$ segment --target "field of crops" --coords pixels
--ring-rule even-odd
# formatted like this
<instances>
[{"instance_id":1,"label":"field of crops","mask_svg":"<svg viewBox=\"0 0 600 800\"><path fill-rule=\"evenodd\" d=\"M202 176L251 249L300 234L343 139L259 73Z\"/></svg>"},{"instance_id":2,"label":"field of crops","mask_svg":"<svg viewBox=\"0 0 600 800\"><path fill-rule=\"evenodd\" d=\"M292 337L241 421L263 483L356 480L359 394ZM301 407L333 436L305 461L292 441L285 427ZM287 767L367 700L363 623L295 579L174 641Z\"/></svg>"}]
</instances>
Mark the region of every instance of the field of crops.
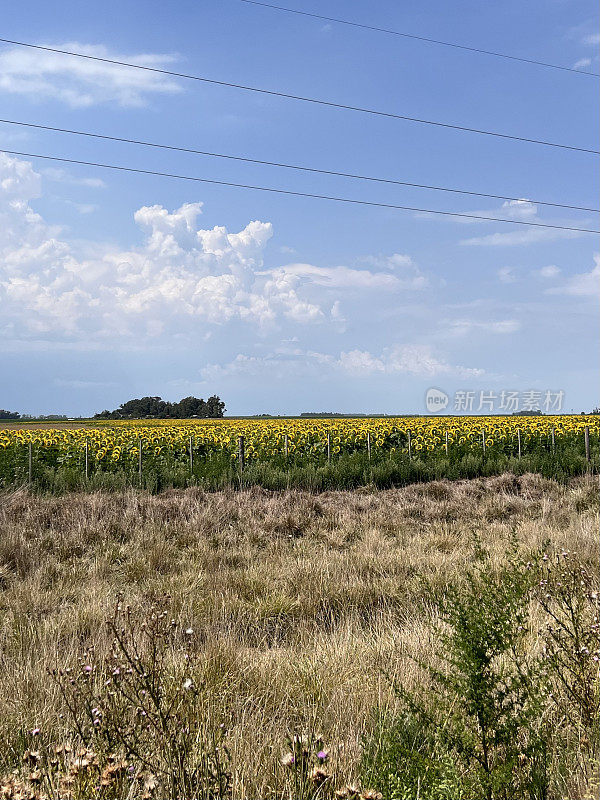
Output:
<instances>
[{"instance_id":1,"label":"field of crops","mask_svg":"<svg viewBox=\"0 0 600 800\"><path fill-rule=\"evenodd\" d=\"M0 485L7 486L29 482L49 489L58 481L61 487L142 485L151 489L194 484L214 488L244 483L276 488L291 484L314 488L374 484L389 485L436 477L472 477L508 468L574 475L598 465L599 416L482 417L420 417L281 419L157 420L94 422L76 427L8 426L0 430ZM586 458L586 429L590 446Z\"/></svg>"}]
</instances>

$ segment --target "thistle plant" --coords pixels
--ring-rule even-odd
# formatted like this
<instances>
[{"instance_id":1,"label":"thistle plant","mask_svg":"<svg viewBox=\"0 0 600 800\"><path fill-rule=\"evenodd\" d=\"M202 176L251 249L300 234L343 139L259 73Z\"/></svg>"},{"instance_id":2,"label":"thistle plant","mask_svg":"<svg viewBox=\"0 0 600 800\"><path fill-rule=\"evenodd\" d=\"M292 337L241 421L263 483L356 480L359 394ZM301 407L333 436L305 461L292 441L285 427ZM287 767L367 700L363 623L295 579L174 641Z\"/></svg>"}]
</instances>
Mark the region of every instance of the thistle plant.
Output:
<instances>
[{"instance_id":1,"label":"thistle plant","mask_svg":"<svg viewBox=\"0 0 600 800\"><path fill-rule=\"evenodd\" d=\"M77 668L58 671L55 676L81 742L101 754L120 753L146 779L141 797L150 798L156 789L157 797L175 800L186 797L214 800L230 797L231 779L225 727L216 723L201 684L196 685L197 661L193 629L181 626L171 617L169 597L161 602L153 605L144 616L119 601L107 623L112 639L111 652L103 659L96 658L93 649L88 652Z\"/></svg>"},{"instance_id":2,"label":"thistle plant","mask_svg":"<svg viewBox=\"0 0 600 800\"><path fill-rule=\"evenodd\" d=\"M540 578L537 590L537 598L544 615L543 654L552 689L550 696L554 704L558 721L557 736L567 736L562 720L569 719L568 735L577 737L577 748L569 748L568 742L562 745L572 752L570 765L578 771L584 784L598 784L598 759L600 748L600 590L597 577L581 559L563 549L554 553L544 553L540 566Z\"/></svg>"}]
</instances>

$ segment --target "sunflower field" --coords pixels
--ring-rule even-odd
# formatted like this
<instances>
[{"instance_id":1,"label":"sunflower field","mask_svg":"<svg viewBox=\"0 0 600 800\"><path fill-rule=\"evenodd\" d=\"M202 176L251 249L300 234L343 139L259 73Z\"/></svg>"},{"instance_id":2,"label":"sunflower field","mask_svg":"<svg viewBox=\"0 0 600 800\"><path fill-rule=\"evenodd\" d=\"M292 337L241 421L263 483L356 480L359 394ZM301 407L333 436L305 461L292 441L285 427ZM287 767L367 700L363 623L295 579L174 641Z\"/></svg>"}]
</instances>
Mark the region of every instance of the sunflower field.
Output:
<instances>
[{"instance_id":1,"label":"sunflower field","mask_svg":"<svg viewBox=\"0 0 600 800\"><path fill-rule=\"evenodd\" d=\"M503 471L537 471L556 478L598 469L600 419L597 415L539 416L517 416L330 418L292 418L193 420L144 420L95 422L77 426L7 425L0 429L0 487L28 483L47 488L101 487L139 485L154 490L171 486L199 485L208 488L258 484L272 489L299 486L316 489L372 484L388 485L445 477L471 477Z\"/></svg>"}]
</instances>

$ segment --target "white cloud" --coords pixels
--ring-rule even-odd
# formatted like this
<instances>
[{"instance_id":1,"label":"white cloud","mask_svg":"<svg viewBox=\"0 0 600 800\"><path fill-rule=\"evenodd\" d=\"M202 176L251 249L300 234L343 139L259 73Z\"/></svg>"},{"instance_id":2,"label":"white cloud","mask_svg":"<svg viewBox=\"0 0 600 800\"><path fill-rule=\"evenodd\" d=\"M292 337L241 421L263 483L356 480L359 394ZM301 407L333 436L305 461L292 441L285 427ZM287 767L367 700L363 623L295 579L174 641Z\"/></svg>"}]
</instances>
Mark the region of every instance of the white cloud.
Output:
<instances>
[{"instance_id":1,"label":"white cloud","mask_svg":"<svg viewBox=\"0 0 600 800\"><path fill-rule=\"evenodd\" d=\"M555 265L547 265L535 271L534 275L535 274L540 277L546 279L551 279L557 277L561 272L560 268Z\"/></svg>"},{"instance_id":2,"label":"white cloud","mask_svg":"<svg viewBox=\"0 0 600 800\"><path fill-rule=\"evenodd\" d=\"M582 58L573 64L573 69L583 69L583 68L591 66L592 62L590 58Z\"/></svg>"},{"instance_id":3,"label":"white cloud","mask_svg":"<svg viewBox=\"0 0 600 800\"><path fill-rule=\"evenodd\" d=\"M493 321L479 321L464 319L447 321L444 328L446 335L457 337L470 335L478 333L507 334L515 333L521 329L521 324L518 320L512 319Z\"/></svg>"},{"instance_id":4,"label":"white cloud","mask_svg":"<svg viewBox=\"0 0 600 800\"><path fill-rule=\"evenodd\" d=\"M341 308L346 298L356 303L357 293L368 291L387 293L422 287L425 279L407 256L393 255L384 262L393 267L395 272L298 264L264 269L264 251L273 234L271 223L254 220L237 232L229 232L223 225L204 230L198 223L202 213L202 202L185 203L173 212L159 205L143 206L134 213L134 221L145 233L141 246L125 250L105 242L67 241L61 228L49 226L30 205L41 193L40 177L28 162L0 154L0 331L5 349L10 343L49 339L55 342L87 342L90 349L100 343L118 342L120 347L161 337L178 336L203 341L209 327L238 322L251 326L260 334L283 325L327 325L329 330L342 333L347 325ZM73 204L81 214L92 213L93 204Z\"/></svg>"},{"instance_id":5,"label":"white cloud","mask_svg":"<svg viewBox=\"0 0 600 800\"><path fill-rule=\"evenodd\" d=\"M183 90L173 78L157 73L50 52L12 47L0 51L0 91L28 96L39 102L50 98L58 100L74 108L85 108L100 104L116 103L124 107L139 107L145 105L152 94L176 93ZM52 45L60 49L157 68L165 68L175 60L174 56L162 54L121 54L110 50L103 45L94 45L74 42Z\"/></svg>"},{"instance_id":6,"label":"white cloud","mask_svg":"<svg viewBox=\"0 0 600 800\"><path fill-rule=\"evenodd\" d=\"M297 285L301 282L307 282L330 289L368 289L397 290L402 286L400 280L392 274L381 272L374 273L367 270L353 269L345 266L331 267L321 267L304 263L295 263L267 271L263 274L272 276L273 282L283 282L287 281L291 284Z\"/></svg>"},{"instance_id":7,"label":"white cloud","mask_svg":"<svg viewBox=\"0 0 600 800\"><path fill-rule=\"evenodd\" d=\"M594 262L594 266L590 272L577 274L571 277L564 285L547 290L549 294L560 294L578 296L585 296L594 297L600 295L600 252L593 255Z\"/></svg>"},{"instance_id":8,"label":"white cloud","mask_svg":"<svg viewBox=\"0 0 600 800\"><path fill-rule=\"evenodd\" d=\"M29 203L40 195L40 177L27 162L0 154L0 328L4 341L45 337L106 341L174 334L198 335L198 326L219 325L235 319L261 327L285 318L298 322L310 322L328 317L317 304L300 295L294 285L283 285L256 275L263 265L264 250L272 234L271 224L253 220L236 234L219 225L206 231L197 225L202 203L186 203L172 213L158 205L139 208L133 218L146 231L146 239L139 248L123 251L103 243L89 245L83 257L67 242L61 239L61 230L47 225Z\"/></svg>"},{"instance_id":9,"label":"white cloud","mask_svg":"<svg viewBox=\"0 0 600 800\"><path fill-rule=\"evenodd\" d=\"M342 352L336 356L316 351L303 351L298 348L291 354L272 353L264 357L239 354L231 361L224 364L209 364L200 372L203 380L213 380L225 377L252 376L258 377L266 375L271 379L282 378L293 375L321 373L325 365L329 374L339 374L362 377L375 374L388 375L408 375L431 378L443 375L451 375L463 377L478 377L484 374L484 370L450 364L432 352L431 347L426 345L396 345L384 349L378 356L366 350L355 349Z\"/></svg>"},{"instance_id":10,"label":"white cloud","mask_svg":"<svg viewBox=\"0 0 600 800\"><path fill-rule=\"evenodd\" d=\"M557 229L530 227L503 233L496 233L462 240L458 243L465 246L512 246L532 244L557 240L577 238L586 235L580 232Z\"/></svg>"},{"instance_id":11,"label":"white cloud","mask_svg":"<svg viewBox=\"0 0 600 800\"><path fill-rule=\"evenodd\" d=\"M451 219L456 222L463 225L477 225L486 224L486 220L496 221L498 217L525 221L536 218L537 212L537 208L535 204L527 199L518 199L503 202L500 208L496 208L472 209L464 212L466 216L458 214L450 216L432 213L416 212L415 218L426 220L437 219Z\"/></svg>"},{"instance_id":12,"label":"white cloud","mask_svg":"<svg viewBox=\"0 0 600 800\"><path fill-rule=\"evenodd\" d=\"M600 44L600 33L592 33L594 34L589 34L583 37L583 44L590 46L596 46Z\"/></svg>"},{"instance_id":13,"label":"white cloud","mask_svg":"<svg viewBox=\"0 0 600 800\"><path fill-rule=\"evenodd\" d=\"M501 232L461 240L459 244L466 246L515 246L564 239L569 239L584 236L584 232L557 228L545 228L540 226L544 224L544 219L539 217L537 206L532 202L526 199L505 201L499 209L494 210L471 212L485 216L496 217L502 217L519 222L537 223L540 225L524 226ZM572 220L556 219L547 223L559 226L587 227L591 222L582 219L576 225ZM482 224L484 220L470 220Z\"/></svg>"},{"instance_id":14,"label":"white cloud","mask_svg":"<svg viewBox=\"0 0 600 800\"><path fill-rule=\"evenodd\" d=\"M102 179L87 177L81 178L74 176L62 168L42 168L39 173L44 177L49 180L69 185L74 185L89 188L106 188L107 184Z\"/></svg>"},{"instance_id":15,"label":"white cloud","mask_svg":"<svg viewBox=\"0 0 600 800\"><path fill-rule=\"evenodd\" d=\"M346 266L322 267L304 263L293 263L260 273L269 276L275 284L286 283L293 286L312 285L334 290L361 290L384 291L417 290L427 286L427 279L414 264L409 256L397 254L386 257L368 257L363 260L375 269L374 270L353 268Z\"/></svg>"},{"instance_id":16,"label":"white cloud","mask_svg":"<svg viewBox=\"0 0 600 800\"><path fill-rule=\"evenodd\" d=\"M523 199L518 200L509 200L502 203L501 210L504 214L510 218L516 219L529 220L537 216L537 206L529 200Z\"/></svg>"}]
</instances>

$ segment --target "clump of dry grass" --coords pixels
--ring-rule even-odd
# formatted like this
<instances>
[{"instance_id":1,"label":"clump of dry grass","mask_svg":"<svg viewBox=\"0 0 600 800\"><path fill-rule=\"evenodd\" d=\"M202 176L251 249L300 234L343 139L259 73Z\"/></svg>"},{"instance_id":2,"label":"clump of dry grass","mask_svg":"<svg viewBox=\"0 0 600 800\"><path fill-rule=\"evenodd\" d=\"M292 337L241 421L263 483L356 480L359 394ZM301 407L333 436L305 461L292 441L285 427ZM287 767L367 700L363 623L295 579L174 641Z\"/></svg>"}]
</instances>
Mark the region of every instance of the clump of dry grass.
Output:
<instances>
[{"instance_id":1,"label":"clump of dry grass","mask_svg":"<svg viewBox=\"0 0 600 800\"><path fill-rule=\"evenodd\" d=\"M281 762L287 738L303 732L318 733L327 746L331 788L357 784L362 740L373 730L373 707L394 709L398 701L389 685L395 677L409 685L422 679L414 661L405 657L407 651L425 661L434 657L435 645L429 624L436 611L436 594L458 579L472 557L473 535L491 553L491 568L502 561L512 534L524 550L534 550L549 540L552 548L569 550L597 576L598 492L595 480L581 477L564 486L536 475L502 476L465 481L442 481L383 491L365 489L314 494L297 491L273 493L260 489L239 492L205 493L195 489L173 490L156 495L134 492L35 497L24 491L4 494L0 506L0 775L20 766L33 729L50 748L77 738L59 681L49 679L48 671L80 665L90 651L99 666L112 657L115 635L105 623L118 599L141 615L168 597L168 615L178 630L193 630L194 679L226 729L233 797L293 796L288 769ZM174 648L171 659L176 666L184 651ZM424 595L422 577L426 577L432 593Z\"/></svg>"}]
</instances>

